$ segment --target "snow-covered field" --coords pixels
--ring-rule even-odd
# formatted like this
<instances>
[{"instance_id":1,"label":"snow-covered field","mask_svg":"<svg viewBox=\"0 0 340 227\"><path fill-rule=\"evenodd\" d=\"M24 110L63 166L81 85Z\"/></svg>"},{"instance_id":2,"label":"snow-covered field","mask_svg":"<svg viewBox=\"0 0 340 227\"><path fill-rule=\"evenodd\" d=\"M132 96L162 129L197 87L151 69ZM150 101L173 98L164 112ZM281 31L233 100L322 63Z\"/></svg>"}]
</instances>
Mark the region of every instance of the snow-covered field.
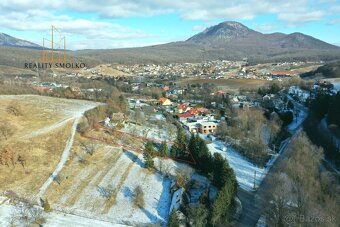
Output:
<instances>
[{"instance_id":1,"label":"snow-covered field","mask_svg":"<svg viewBox=\"0 0 340 227\"><path fill-rule=\"evenodd\" d=\"M262 181L267 172L268 171L264 168L257 167L257 166L247 160L241 155L232 148L221 141L216 139L212 143L207 145L211 153L219 153L225 158L226 158L231 168L234 170L239 186L245 190L250 191L254 189L254 178L255 180L255 187L257 187ZM204 138L206 136L200 135ZM222 151L225 150L227 151ZM255 175L256 172L256 177Z\"/></svg>"},{"instance_id":2,"label":"snow-covered field","mask_svg":"<svg viewBox=\"0 0 340 227\"><path fill-rule=\"evenodd\" d=\"M75 174L74 179L67 178L73 183L69 186L61 190L60 186L67 183L65 179L60 185L55 183L51 184L44 197L48 198L52 206L52 212L45 214L46 223L44 226L58 227L61 226L79 227L88 226L134 226L158 223L162 226L166 225L169 215L169 211L171 200L170 188L172 183L171 179L157 172L150 172L145 169L142 160L142 154L138 154L127 151L120 151L122 154L117 154L117 161L107 168L107 166L103 166L100 171L96 172L83 189L79 191L85 181L87 176L91 174L90 167L83 168L79 173ZM0 199L0 226L9 227L9 221L15 207L7 202L5 197ZM118 191L113 202L108 204L108 200L102 196L99 187L108 188L109 184ZM139 208L134 205L134 190L137 185L141 187L144 194L144 204L143 208ZM166 160L171 170L171 174L175 174L175 169L183 164L177 163L171 160ZM98 154L104 156L103 159L108 159L108 155L114 155L109 152L117 152L117 149L107 147L106 154ZM52 200L51 197L54 190L60 191L60 197ZM73 197L77 198L73 205L68 204ZM77 171L72 166L71 171ZM65 177L66 172L61 172ZM157 157L156 163L159 161Z\"/></svg>"}]
</instances>

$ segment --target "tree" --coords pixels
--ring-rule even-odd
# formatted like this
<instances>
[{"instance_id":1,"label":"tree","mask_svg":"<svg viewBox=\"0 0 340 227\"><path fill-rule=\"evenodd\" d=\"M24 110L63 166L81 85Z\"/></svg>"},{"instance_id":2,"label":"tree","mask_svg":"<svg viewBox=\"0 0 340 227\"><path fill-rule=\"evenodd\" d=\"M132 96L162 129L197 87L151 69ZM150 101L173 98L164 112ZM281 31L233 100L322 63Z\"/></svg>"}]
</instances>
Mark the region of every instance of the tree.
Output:
<instances>
[{"instance_id":1,"label":"tree","mask_svg":"<svg viewBox=\"0 0 340 227\"><path fill-rule=\"evenodd\" d=\"M292 101L290 99L287 104L287 108L291 110L294 109L294 105Z\"/></svg>"},{"instance_id":2,"label":"tree","mask_svg":"<svg viewBox=\"0 0 340 227\"><path fill-rule=\"evenodd\" d=\"M188 214L190 221L191 226L199 227L203 227L207 226L208 220L208 215L209 213L206 207L203 205L199 203L197 207L195 207L191 206L189 209Z\"/></svg>"},{"instance_id":3,"label":"tree","mask_svg":"<svg viewBox=\"0 0 340 227\"><path fill-rule=\"evenodd\" d=\"M140 186L136 186L138 187L135 187L134 192L134 202L135 206L140 207L138 208L143 208L145 203L144 200L144 193L141 187Z\"/></svg>"},{"instance_id":4,"label":"tree","mask_svg":"<svg viewBox=\"0 0 340 227\"><path fill-rule=\"evenodd\" d=\"M169 221L168 226L171 227L177 227L181 226L179 224L179 220L175 209L174 208L171 212L169 219Z\"/></svg>"},{"instance_id":5,"label":"tree","mask_svg":"<svg viewBox=\"0 0 340 227\"><path fill-rule=\"evenodd\" d=\"M14 134L14 127L7 122L0 122L0 140L3 139L7 140L8 138Z\"/></svg>"},{"instance_id":6,"label":"tree","mask_svg":"<svg viewBox=\"0 0 340 227\"><path fill-rule=\"evenodd\" d=\"M160 154L164 156L167 156L168 154L168 147L166 141L162 141L159 151Z\"/></svg>"},{"instance_id":7,"label":"tree","mask_svg":"<svg viewBox=\"0 0 340 227\"><path fill-rule=\"evenodd\" d=\"M229 185L227 184L226 183L218 193L216 198L212 206L211 222L215 225L216 224L221 220L221 218L228 214L228 212L232 204L234 193L233 188Z\"/></svg>"},{"instance_id":8,"label":"tree","mask_svg":"<svg viewBox=\"0 0 340 227\"><path fill-rule=\"evenodd\" d=\"M24 168L27 162L27 159L26 155L22 154L20 155L18 155L17 161L21 164L23 168Z\"/></svg>"},{"instance_id":9,"label":"tree","mask_svg":"<svg viewBox=\"0 0 340 227\"><path fill-rule=\"evenodd\" d=\"M154 168L154 159L153 161L155 150L154 152L154 147L151 141L148 141L145 146L144 153L143 152L143 157L145 161L145 167L148 169Z\"/></svg>"},{"instance_id":10,"label":"tree","mask_svg":"<svg viewBox=\"0 0 340 227\"><path fill-rule=\"evenodd\" d=\"M8 146L4 148L3 149L0 154L0 164L9 166L11 163L14 167L15 165L15 154L13 150L9 147Z\"/></svg>"},{"instance_id":11,"label":"tree","mask_svg":"<svg viewBox=\"0 0 340 227\"><path fill-rule=\"evenodd\" d=\"M177 126L177 130L176 149L176 157L187 157L188 153L186 149L186 135L184 129L179 125Z\"/></svg>"},{"instance_id":12,"label":"tree","mask_svg":"<svg viewBox=\"0 0 340 227\"><path fill-rule=\"evenodd\" d=\"M47 212L51 212L51 207L49 203L47 197L44 202L44 211Z\"/></svg>"}]
</instances>

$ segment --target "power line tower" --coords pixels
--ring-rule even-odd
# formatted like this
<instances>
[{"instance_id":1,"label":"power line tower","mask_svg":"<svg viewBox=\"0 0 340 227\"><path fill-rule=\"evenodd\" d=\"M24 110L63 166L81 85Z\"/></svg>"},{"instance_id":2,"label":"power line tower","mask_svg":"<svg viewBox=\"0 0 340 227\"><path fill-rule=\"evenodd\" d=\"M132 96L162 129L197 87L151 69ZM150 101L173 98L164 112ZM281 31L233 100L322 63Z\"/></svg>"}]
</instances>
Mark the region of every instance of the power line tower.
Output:
<instances>
[{"instance_id":1,"label":"power line tower","mask_svg":"<svg viewBox=\"0 0 340 227\"><path fill-rule=\"evenodd\" d=\"M42 59L42 63L66 63L67 61L66 46L66 38L56 27L52 25L51 30L51 38L50 40L44 37L43 40Z\"/></svg>"}]
</instances>

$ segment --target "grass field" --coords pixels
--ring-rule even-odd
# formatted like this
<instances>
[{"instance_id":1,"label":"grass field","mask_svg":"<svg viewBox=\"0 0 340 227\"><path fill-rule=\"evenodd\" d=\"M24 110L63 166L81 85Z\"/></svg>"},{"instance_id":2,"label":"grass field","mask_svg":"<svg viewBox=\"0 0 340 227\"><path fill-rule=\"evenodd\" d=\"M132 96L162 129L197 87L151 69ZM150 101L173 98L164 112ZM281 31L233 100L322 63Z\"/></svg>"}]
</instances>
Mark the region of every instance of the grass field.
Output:
<instances>
[{"instance_id":1,"label":"grass field","mask_svg":"<svg viewBox=\"0 0 340 227\"><path fill-rule=\"evenodd\" d=\"M53 171L59 161L71 131L71 126L76 114L83 109L89 107L90 103L85 101L60 99L38 96L29 95L25 96L0 96L0 123L5 124L11 129L12 133L6 138L0 137L0 152L7 149L13 152L12 160L9 165L0 165L0 193L7 190L11 190L24 197L31 198L38 192L40 187ZM8 106L15 106L20 113L16 115L8 111ZM17 160L19 156L24 157L26 161L23 165Z\"/></svg>"}]
</instances>

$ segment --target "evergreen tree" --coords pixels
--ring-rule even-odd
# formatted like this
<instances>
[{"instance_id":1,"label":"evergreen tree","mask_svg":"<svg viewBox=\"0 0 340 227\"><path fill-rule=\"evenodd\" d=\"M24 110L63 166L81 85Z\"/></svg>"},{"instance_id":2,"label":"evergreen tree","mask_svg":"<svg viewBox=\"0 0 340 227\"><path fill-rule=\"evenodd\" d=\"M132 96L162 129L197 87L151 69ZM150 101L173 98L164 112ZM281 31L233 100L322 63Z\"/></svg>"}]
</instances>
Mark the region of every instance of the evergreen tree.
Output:
<instances>
[{"instance_id":1,"label":"evergreen tree","mask_svg":"<svg viewBox=\"0 0 340 227\"><path fill-rule=\"evenodd\" d=\"M179 220L175 209L174 208L171 212L169 219L169 221L168 226L171 227L177 227L181 226L179 224Z\"/></svg>"},{"instance_id":2,"label":"evergreen tree","mask_svg":"<svg viewBox=\"0 0 340 227\"><path fill-rule=\"evenodd\" d=\"M208 216L209 214L207 209L204 205L200 204L199 203L197 207L190 207L188 213L189 218L191 223L192 223L192 226L199 227L203 227L207 226L208 220Z\"/></svg>"},{"instance_id":3,"label":"evergreen tree","mask_svg":"<svg viewBox=\"0 0 340 227\"><path fill-rule=\"evenodd\" d=\"M229 176L230 174L230 168L227 162L222 156L221 154L217 153L215 153L214 156L213 167L214 165L213 174L213 183L216 187L221 188L226 184L228 180L231 176Z\"/></svg>"},{"instance_id":4,"label":"evergreen tree","mask_svg":"<svg viewBox=\"0 0 340 227\"><path fill-rule=\"evenodd\" d=\"M155 150L154 152L154 147L151 141L148 141L145 146L144 153L143 152L143 157L145 161L145 167L149 169L154 168L154 161L153 161Z\"/></svg>"},{"instance_id":5,"label":"evergreen tree","mask_svg":"<svg viewBox=\"0 0 340 227\"><path fill-rule=\"evenodd\" d=\"M177 127L177 140L176 138L177 147L176 156L179 157L187 157L188 153L186 149L186 137L184 129L179 125Z\"/></svg>"},{"instance_id":6,"label":"evergreen tree","mask_svg":"<svg viewBox=\"0 0 340 227\"><path fill-rule=\"evenodd\" d=\"M170 156L173 158L176 158L177 156L178 147L175 145L174 144L171 148L170 152Z\"/></svg>"},{"instance_id":7,"label":"evergreen tree","mask_svg":"<svg viewBox=\"0 0 340 227\"><path fill-rule=\"evenodd\" d=\"M161 144L159 151L160 154L166 156L168 155L168 147L166 141L163 141Z\"/></svg>"},{"instance_id":8,"label":"evergreen tree","mask_svg":"<svg viewBox=\"0 0 340 227\"><path fill-rule=\"evenodd\" d=\"M209 172L213 169L212 162L212 158L208 148L206 145L206 144L203 139L200 139L198 143L199 143L198 154L198 164L199 168L203 171L204 174L209 174Z\"/></svg>"},{"instance_id":9,"label":"evergreen tree","mask_svg":"<svg viewBox=\"0 0 340 227\"><path fill-rule=\"evenodd\" d=\"M215 225L219 223L222 217L224 217L228 212L232 204L234 193L232 188L229 184L225 184L222 188L218 193L216 198L212 206L212 210L211 219L212 224Z\"/></svg>"}]
</instances>

